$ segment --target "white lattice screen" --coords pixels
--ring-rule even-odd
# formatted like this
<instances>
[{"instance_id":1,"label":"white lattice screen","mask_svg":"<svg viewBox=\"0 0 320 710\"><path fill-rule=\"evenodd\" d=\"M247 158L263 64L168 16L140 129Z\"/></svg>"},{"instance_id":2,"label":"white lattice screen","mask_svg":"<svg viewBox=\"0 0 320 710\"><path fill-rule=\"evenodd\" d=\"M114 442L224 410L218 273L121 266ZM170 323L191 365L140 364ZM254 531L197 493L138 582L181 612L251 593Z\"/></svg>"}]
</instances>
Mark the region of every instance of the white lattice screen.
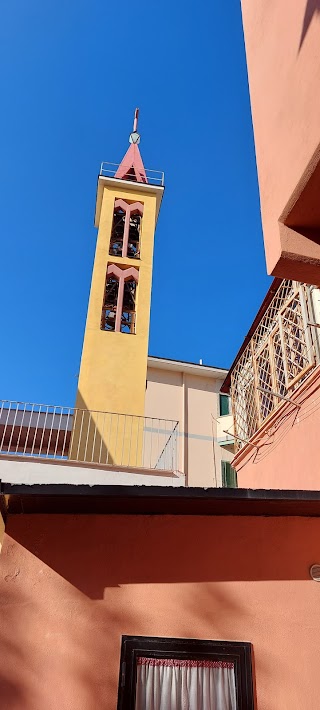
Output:
<instances>
[{"instance_id":1,"label":"white lattice screen","mask_svg":"<svg viewBox=\"0 0 320 710\"><path fill-rule=\"evenodd\" d=\"M231 374L231 392L233 409L235 436L240 437L235 441L238 450L258 429L265 420L283 401L278 395L290 397L291 393L318 361L315 329L308 324L314 322L311 299L311 291L312 287L292 281L283 281L280 285L251 339L235 366Z\"/></svg>"}]
</instances>

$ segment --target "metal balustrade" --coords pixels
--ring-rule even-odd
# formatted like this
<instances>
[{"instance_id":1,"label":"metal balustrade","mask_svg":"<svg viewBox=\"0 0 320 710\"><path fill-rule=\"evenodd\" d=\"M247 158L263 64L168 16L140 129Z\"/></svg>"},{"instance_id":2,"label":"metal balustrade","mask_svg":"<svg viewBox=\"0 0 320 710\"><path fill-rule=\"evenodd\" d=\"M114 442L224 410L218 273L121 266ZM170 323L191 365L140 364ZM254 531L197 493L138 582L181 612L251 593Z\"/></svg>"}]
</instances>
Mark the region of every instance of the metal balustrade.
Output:
<instances>
[{"instance_id":1,"label":"metal balustrade","mask_svg":"<svg viewBox=\"0 0 320 710\"><path fill-rule=\"evenodd\" d=\"M169 420L105 412L51 405L2 400L0 404L0 455L14 455L75 461L105 465L124 466L172 471L177 470L177 450L178 422Z\"/></svg>"},{"instance_id":2,"label":"metal balustrade","mask_svg":"<svg viewBox=\"0 0 320 710\"><path fill-rule=\"evenodd\" d=\"M164 172L149 169L145 169L145 172L148 184L160 186L164 186ZM116 174L120 164L108 162L102 162L100 169L100 176L112 178L116 178Z\"/></svg>"}]
</instances>

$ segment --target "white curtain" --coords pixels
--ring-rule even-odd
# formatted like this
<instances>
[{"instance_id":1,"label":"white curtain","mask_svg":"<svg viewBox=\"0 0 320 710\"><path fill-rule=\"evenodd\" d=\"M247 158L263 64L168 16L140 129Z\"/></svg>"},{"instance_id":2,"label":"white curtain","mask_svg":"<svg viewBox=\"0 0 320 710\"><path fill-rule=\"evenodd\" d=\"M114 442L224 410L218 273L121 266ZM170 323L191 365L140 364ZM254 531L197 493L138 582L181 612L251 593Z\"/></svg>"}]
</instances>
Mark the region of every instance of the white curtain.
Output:
<instances>
[{"instance_id":1,"label":"white curtain","mask_svg":"<svg viewBox=\"0 0 320 710\"><path fill-rule=\"evenodd\" d=\"M237 710L234 665L231 663L216 661L202 661L167 659L137 658L136 710Z\"/></svg>"}]
</instances>

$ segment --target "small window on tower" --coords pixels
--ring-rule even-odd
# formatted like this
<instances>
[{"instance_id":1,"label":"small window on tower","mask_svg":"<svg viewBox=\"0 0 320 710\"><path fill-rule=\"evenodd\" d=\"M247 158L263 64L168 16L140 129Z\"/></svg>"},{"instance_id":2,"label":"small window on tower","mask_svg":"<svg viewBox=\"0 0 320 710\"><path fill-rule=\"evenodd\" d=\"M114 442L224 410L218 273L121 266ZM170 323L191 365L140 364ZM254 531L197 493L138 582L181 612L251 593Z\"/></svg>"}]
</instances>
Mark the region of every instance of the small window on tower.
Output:
<instances>
[{"instance_id":1,"label":"small window on tower","mask_svg":"<svg viewBox=\"0 0 320 710\"><path fill-rule=\"evenodd\" d=\"M113 222L110 243L109 254L115 256L122 256L124 234L126 215L125 211L119 207L115 209L113 217Z\"/></svg>"},{"instance_id":2,"label":"small window on tower","mask_svg":"<svg viewBox=\"0 0 320 710\"><path fill-rule=\"evenodd\" d=\"M142 214L137 213L130 216L129 225L129 234L128 241L127 256L131 258L138 258L140 254L139 250L140 240L141 215Z\"/></svg>"},{"instance_id":3,"label":"small window on tower","mask_svg":"<svg viewBox=\"0 0 320 710\"><path fill-rule=\"evenodd\" d=\"M133 279L124 282L123 301L121 320L121 332L126 333L135 333L135 312L136 290L137 282Z\"/></svg>"},{"instance_id":4,"label":"small window on tower","mask_svg":"<svg viewBox=\"0 0 320 710\"><path fill-rule=\"evenodd\" d=\"M102 317L101 328L106 331L115 331L116 316L118 296L119 286L119 281L115 275L109 275L106 282L105 295L102 313Z\"/></svg>"},{"instance_id":5,"label":"small window on tower","mask_svg":"<svg viewBox=\"0 0 320 710\"><path fill-rule=\"evenodd\" d=\"M115 201L109 250L109 254L116 257L140 258L140 254L141 224L144 206L141 202L130 203L120 198Z\"/></svg>"}]
</instances>

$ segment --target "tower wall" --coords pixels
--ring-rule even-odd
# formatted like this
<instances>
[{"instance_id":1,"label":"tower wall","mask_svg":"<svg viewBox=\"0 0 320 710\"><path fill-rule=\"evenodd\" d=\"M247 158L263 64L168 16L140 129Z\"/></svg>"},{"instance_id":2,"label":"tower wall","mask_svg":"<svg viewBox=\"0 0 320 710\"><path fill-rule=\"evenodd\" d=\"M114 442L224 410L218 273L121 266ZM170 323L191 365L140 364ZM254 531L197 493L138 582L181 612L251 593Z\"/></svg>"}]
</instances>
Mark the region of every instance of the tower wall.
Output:
<instances>
[{"instance_id":1,"label":"tower wall","mask_svg":"<svg viewBox=\"0 0 320 710\"><path fill-rule=\"evenodd\" d=\"M144 416L145 391L146 387L151 291L153 251L157 208L157 198L151 185L149 193L145 186L139 190L139 185L124 180L113 186L105 185L103 192L96 249L80 370L76 406L85 413L77 412L70 450L70 458L138 465L141 457L143 421L135 418ZM105 331L101 327L101 321L107 271L111 263L124 268L135 267L139 274L136 296L136 325L135 334ZM109 255L109 250L115 200L120 198L131 202L141 202L143 206L143 216L141 225L139 258L120 257ZM121 416L107 417L106 412ZM109 453L101 451L106 446Z\"/></svg>"}]
</instances>

